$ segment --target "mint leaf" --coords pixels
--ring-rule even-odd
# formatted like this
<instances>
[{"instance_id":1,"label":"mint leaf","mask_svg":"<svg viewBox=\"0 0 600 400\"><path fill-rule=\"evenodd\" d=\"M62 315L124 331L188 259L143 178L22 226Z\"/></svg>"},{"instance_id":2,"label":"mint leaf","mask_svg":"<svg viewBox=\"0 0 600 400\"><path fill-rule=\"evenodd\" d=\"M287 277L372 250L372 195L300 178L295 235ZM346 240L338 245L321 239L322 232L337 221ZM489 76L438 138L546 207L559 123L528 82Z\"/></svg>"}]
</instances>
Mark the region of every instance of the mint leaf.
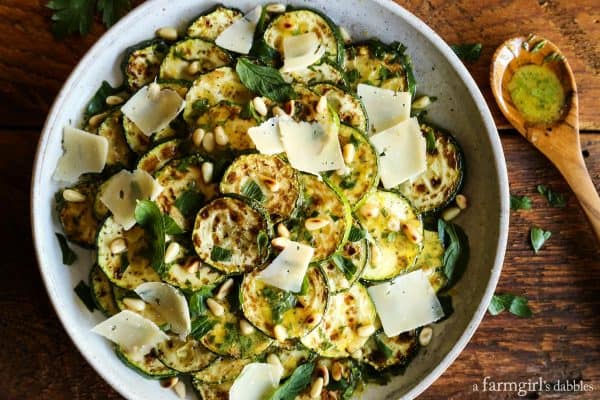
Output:
<instances>
[{"instance_id":1,"label":"mint leaf","mask_svg":"<svg viewBox=\"0 0 600 400\"><path fill-rule=\"evenodd\" d=\"M68 265L72 265L77 259L77 255L69 246L67 240L64 235L59 233L55 233L56 237L57 237L62 254L62 260L63 264Z\"/></svg>"},{"instance_id":2,"label":"mint leaf","mask_svg":"<svg viewBox=\"0 0 600 400\"><path fill-rule=\"evenodd\" d=\"M528 305L528 300L524 297L508 293L503 294L494 294L488 307L488 311L490 314L495 316L507 310L514 315L524 318L534 315Z\"/></svg>"},{"instance_id":3,"label":"mint leaf","mask_svg":"<svg viewBox=\"0 0 600 400\"><path fill-rule=\"evenodd\" d=\"M459 44L450 46L460 59L467 62L476 62L480 58L482 49L482 43L468 43L466 44Z\"/></svg>"},{"instance_id":4,"label":"mint leaf","mask_svg":"<svg viewBox=\"0 0 600 400\"><path fill-rule=\"evenodd\" d=\"M205 301L206 299L212 296L212 292L216 286L210 284L209 286L205 286L201 289L192 293L192 294L189 298L189 307L190 315L192 318L206 314L207 306L206 308Z\"/></svg>"},{"instance_id":5,"label":"mint leaf","mask_svg":"<svg viewBox=\"0 0 600 400\"><path fill-rule=\"evenodd\" d=\"M261 66L254 64L246 58L239 58L236 66L236 70L243 84L249 89L254 92L277 102L284 102L295 96L292 85L285 82L278 70L271 67Z\"/></svg>"},{"instance_id":6,"label":"mint leaf","mask_svg":"<svg viewBox=\"0 0 600 400\"><path fill-rule=\"evenodd\" d=\"M177 209L181 212L184 217L190 217L197 213L203 204L205 200L203 194L194 190L189 189L176 199L174 204Z\"/></svg>"},{"instance_id":7,"label":"mint leaf","mask_svg":"<svg viewBox=\"0 0 600 400\"><path fill-rule=\"evenodd\" d=\"M517 210L521 209L526 210L530 210L532 207L532 202L530 198L526 196L519 196L510 194L510 208L513 210Z\"/></svg>"},{"instance_id":8,"label":"mint leaf","mask_svg":"<svg viewBox=\"0 0 600 400\"><path fill-rule=\"evenodd\" d=\"M469 255L469 245L467 236L461 228L440 218L438 221L438 233L440 240L444 246L443 264L444 272L448 280L446 288L453 286L463 273L467 266Z\"/></svg>"},{"instance_id":9,"label":"mint leaf","mask_svg":"<svg viewBox=\"0 0 600 400\"><path fill-rule=\"evenodd\" d=\"M45 6L54 11L51 18L52 22L52 29L54 36L60 39L71 34L78 33L83 36L90 32L94 11L94 0L51 0Z\"/></svg>"},{"instance_id":10,"label":"mint leaf","mask_svg":"<svg viewBox=\"0 0 600 400\"><path fill-rule=\"evenodd\" d=\"M385 344L383 340L380 336L382 334L376 334L374 337L375 342L380 352L384 355L385 359L387 359L391 358L394 354L392 350Z\"/></svg>"},{"instance_id":11,"label":"mint leaf","mask_svg":"<svg viewBox=\"0 0 600 400\"><path fill-rule=\"evenodd\" d=\"M222 248L218 246L214 246L211 251L211 253L210 257L212 261L219 262L227 262L231 260L232 255L232 251L228 249Z\"/></svg>"},{"instance_id":12,"label":"mint leaf","mask_svg":"<svg viewBox=\"0 0 600 400\"><path fill-rule=\"evenodd\" d=\"M357 267L351 260L338 254L334 254L331 259L334 265L343 272L345 276L348 280L352 279L352 278L357 271Z\"/></svg>"},{"instance_id":13,"label":"mint leaf","mask_svg":"<svg viewBox=\"0 0 600 400\"><path fill-rule=\"evenodd\" d=\"M251 199L255 200L259 202L263 202L266 198L260 187L254 180L250 179L244 183L241 189L241 194Z\"/></svg>"},{"instance_id":14,"label":"mint leaf","mask_svg":"<svg viewBox=\"0 0 600 400\"><path fill-rule=\"evenodd\" d=\"M201 316L192 321L191 326L191 330L190 334L194 339L199 340L211 330L216 324L216 322L210 319L206 316Z\"/></svg>"},{"instance_id":15,"label":"mint leaf","mask_svg":"<svg viewBox=\"0 0 600 400\"><path fill-rule=\"evenodd\" d=\"M536 226L532 226L530 233L530 239L533 250L537 254L546 241L550 238L552 232L546 231Z\"/></svg>"},{"instance_id":16,"label":"mint leaf","mask_svg":"<svg viewBox=\"0 0 600 400\"><path fill-rule=\"evenodd\" d=\"M348 238L348 241L353 242L357 242L365 238L366 236L366 232L365 230L353 225L351 228Z\"/></svg>"},{"instance_id":17,"label":"mint leaf","mask_svg":"<svg viewBox=\"0 0 600 400\"><path fill-rule=\"evenodd\" d=\"M426 135L426 152L431 153L435 152L436 148L436 140L435 133L432 129L428 129Z\"/></svg>"},{"instance_id":18,"label":"mint leaf","mask_svg":"<svg viewBox=\"0 0 600 400\"><path fill-rule=\"evenodd\" d=\"M565 207L566 203L566 198L564 194L559 193L555 192L550 188L544 185L539 184L541 185L537 185L537 190L541 195L545 196L549 204L553 207L561 208Z\"/></svg>"},{"instance_id":19,"label":"mint leaf","mask_svg":"<svg viewBox=\"0 0 600 400\"><path fill-rule=\"evenodd\" d=\"M315 367L315 363L308 363L298 366L289 378L275 390L273 394L269 398L269 400L294 400L298 394L300 394L303 390L307 388L311 381L311 377Z\"/></svg>"},{"instance_id":20,"label":"mint leaf","mask_svg":"<svg viewBox=\"0 0 600 400\"><path fill-rule=\"evenodd\" d=\"M93 299L90 287L83 281L80 281L74 289L75 292L79 298L89 311L92 312L97 308Z\"/></svg>"},{"instance_id":21,"label":"mint leaf","mask_svg":"<svg viewBox=\"0 0 600 400\"><path fill-rule=\"evenodd\" d=\"M103 81L99 88L90 100L87 105L85 111L85 117L88 118L92 116L100 113L107 108L106 102L106 98L120 91L122 88L113 88L107 81Z\"/></svg>"},{"instance_id":22,"label":"mint leaf","mask_svg":"<svg viewBox=\"0 0 600 400\"><path fill-rule=\"evenodd\" d=\"M131 0L98 0L97 6L98 10L102 13L102 20L104 24L108 27L113 25L123 16L131 9Z\"/></svg>"},{"instance_id":23,"label":"mint leaf","mask_svg":"<svg viewBox=\"0 0 600 400\"><path fill-rule=\"evenodd\" d=\"M265 298L271 309L273 323L277 324L281 322L285 312L295 307L297 303L297 297L293 293L269 286L266 286L261 293Z\"/></svg>"}]
</instances>

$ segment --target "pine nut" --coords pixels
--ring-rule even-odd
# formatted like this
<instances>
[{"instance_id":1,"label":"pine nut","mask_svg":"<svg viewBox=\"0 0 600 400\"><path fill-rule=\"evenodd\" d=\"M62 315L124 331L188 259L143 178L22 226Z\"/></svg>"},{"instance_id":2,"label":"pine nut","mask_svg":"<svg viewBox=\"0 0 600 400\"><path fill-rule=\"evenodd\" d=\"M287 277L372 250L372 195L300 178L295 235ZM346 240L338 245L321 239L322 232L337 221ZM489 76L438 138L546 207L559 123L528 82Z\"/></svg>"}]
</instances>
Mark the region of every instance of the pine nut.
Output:
<instances>
[{"instance_id":1,"label":"pine nut","mask_svg":"<svg viewBox=\"0 0 600 400\"><path fill-rule=\"evenodd\" d=\"M280 369L281 373L282 374L283 374L284 368L279 358L276 354L271 353L271 354L268 355L266 360L268 364L269 364Z\"/></svg>"},{"instance_id":2,"label":"pine nut","mask_svg":"<svg viewBox=\"0 0 600 400\"><path fill-rule=\"evenodd\" d=\"M460 213L461 209L457 207L450 207L442 212L441 216L444 221L450 221L457 217Z\"/></svg>"},{"instance_id":3,"label":"pine nut","mask_svg":"<svg viewBox=\"0 0 600 400\"><path fill-rule=\"evenodd\" d=\"M155 101L159 98L161 90L161 88L159 84L155 82L153 82L149 84L148 89L148 98L153 101Z\"/></svg>"},{"instance_id":4,"label":"pine nut","mask_svg":"<svg viewBox=\"0 0 600 400\"><path fill-rule=\"evenodd\" d=\"M278 324L273 328L275 339L280 342L284 342L287 338L288 337L287 330L283 326Z\"/></svg>"},{"instance_id":5,"label":"pine nut","mask_svg":"<svg viewBox=\"0 0 600 400\"><path fill-rule=\"evenodd\" d=\"M108 96L105 100L106 104L110 106L122 104L124 101L124 99L122 97L114 95L110 96Z\"/></svg>"},{"instance_id":6,"label":"pine nut","mask_svg":"<svg viewBox=\"0 0 600 400\"><path fill-rule=\"evenodd\" d=\"M262 176L261 175L261 180L266 187L272 192L274 193L278 192L280 188L280 184L274 179L270 177Z\"/></svg>"},{"instance_id":7,"label":"pine nut","mask_svg":"<svg viewBox=\"0 0 600 400\"><path fill-rule=\"evenodd\" d=\"M342 152L344 161L347 165L353 162L355 155L355 148L353 144L352 143L348 143L343 146Z\"/></svg>"},{"instance_id":8,"label":"pine nut","mask_svg":"<svg viewBox=\"0 0 600 400\"><path fill-rule=\"evenodd\" d=\"M431 100L429 96L421 96L412 103L412 108L417 109L424 109L430 105L431 104Z\"/></svg>"},{"instance_id":9,"label":"pine nut","mask_svg":"<svg viewBox=\"0 0 600 400\"><path fill-rule=\"evenodd\" d=\"M164 262L167 264L174 262L177 258L179 254L180 249L180 245L176 242L171 242L168 246L165 253Z\"/></svg>"},{"instance_id":10,"label":"pine nut","mask_svg":"<svg viewBox=\"0 0 600 400\"><path fill-rule=\"evenodd\" d=\"M418 338L420 346L425 346L429 345L432 339L433 335L433 331L432 327L428 326L424 326L419 334L419 338Z\"/></svg>"},{"instance_id":11,"label":"pine nut","mask_svg":"<svg viewBox=\"0 0 600 400\"><path fill-rule=\"evenodd\" d=\"M401 227L401 225L400 220L396 217L391 217L388 222L387 226L388 230L393 231L391 232L396 232L400 231Z\"/></svg>"},{"instance_id":12,"label":"pine nut","mask_svg":"<svg viewBox=\"0 0 600 400\"><path fill-rule=\"evenodd\" d=\"M370 337L376 330L375 326L371 324L367 325L361 326L357 329L357 334L361 337Z\"/></svg>"},{"instance_id":13,"label":"pine nut","mask_svg":"<svg viewBox=\"0 0 600 400\"><path fill-rule=\"evenodd\" d=\"M128 247L126 240L123 238L118 238L113 240L110 244L110 250L113 255L121 254L127 251Z\"/></svg>"},{"instance_id":14,"label":"pine nut","mask_svg":"<svg viewBox=\"0 0 600 400\"><path fill-rule=\"evenodd\" d=\"M275 4L270 4L266 6L266 11L270 13L282 13L286 11L286 5L279 3L273 3Z\"/></svg>"},{"instance_id":15,"label":"pine nut","mask_svg":"<svg viewBox=\"0 0 600 400\"><path fill-rule=\"evenodd\" d=\"M466 196L462 194L458 194L455 199L455 201L458 207L462 210L466 209L468 205L467 197Z\"/></svg>"},{"instance_id":16,"label":"pine nut","mask_svg":"<svg viewBox=\"0 0 600 400\"><path fill-rule=\"evenodd\" d=\"M257 113L262 116L266 116L268 113L268 109L266 104L263 98L261 97L255 97L252 101L253 106Z\"/></svg>"},{"instance_id":17,"label":"pine nut","mask_svg":"<svg viewBox=\"0 0 600 400\"><path fill-rule=\"evenodd\" d=\"M327 97L325 96L321 96L317 104L316 109L317 113L319 114L323 114L327 111L328 105Z\"/></svg>"},{"instance_id":18,"label":"pine nut","mask_svg":"<svg viewBox=\"0 0 600 400\"><path fill-rule=\"evenodd\" d=\"M220 146L224 146L229 142L229 138L222 126L217 126L214 131L214 136L216 144Z\"/></svg>"},{"instance_id":19,"label":"pine nut","mask_svg":"<svg viewBox=\"0 0 600 400\"><path fill-rule=\"evenodd\" d=\"M244 335L248 335L252 334L255 330L255 329L247 320L243 319L241 319L239 324L241 333Z\"/></svg>"},{"instance_id":20,"label":"pine nut","mask_svg":"<svg viewBox=\"0 0 600 400\"><path fill-rule=\"evenodd\" d=\"M200 64L198 61L194 61L188 65L187 70L188 74L192 75L196 75L199 72L200 68Z\"/></svg>"},{"instance_id":21,"label":"pine nut","mask_svg":"<svg viewBox=\"0 0 600 400\"><path fill-rule=\"evenodd\" d=\"M343 40L345 44L350 44L352 41L352 39L349 33L344 27L340 27L340 33Z\"/></svg>"},{"instance_id":22,"label":"pine nut","mask_svg":"<svg viewBox=\"0 0 600 400\"><path fill-rule=\"evenodd\" d=\"M364 217L372 218L376 218L379 214L379 210L380 211L378 206L374 204L366 203L368 204L364 204L361 208L361 213L362 213Z\"/></svg>"},{"instance_id":23,"label":"pine nut","mask_svg":"<svg viewBox=\"0 0 600 400\"><path fill-rule=\"evenodd\" d=\"M281 250L282 250L288 246L290 242L291 241L287 238L283 237L279 237L272 239L271 243L272 245L273 246Z\"/></svg>"},{"instance_id":24,"label":"pine nut","mask_svg":"<svg viewBox=\"0 0 600 400\"><path fill-rule=\"evenodd\" d=\"M214 134L211 132L209 132L204 135L202 143L203 147L207 152L211 152L214 151L216 145L215 138Z\"/></svg>"},{"instance_id":25,"label":"pine nut","mask_svg":"<svg viewBox=\"0 0 600 400\"><path fill-rule=\"evenodd\" d=\"M401 224L401 229L406 237L413 243L420 243L422 240L422 232L420 231L414 226L410 224Z\"/></svg>"},{"instance_id":26,"label":"pine nut","mask_svg":"<svg viewBox=\"0 0 600 400\"><path fill-rule=\"evenodd\" d=\"M222 284L217 293L215 297L219 300L223 300L227 297L233 286L234 282L235 281L231 278Z\"/></svg>"},{"instance_id":27,"label":"pine nut","mask_svg":"<svg viewBox=\"0 0 600 400\"><path fill-rule=\"evenodd\" d=\"M313 398L317 398L321 396L321 393L324 385L324 381L322 377L319 377L313 381L310 391L310 397Z\"/></svg>"},{"instance_id":28,"label":"pine nut","mask_svg":"<svg viewBox=\"0 0 600 400\"><path fill-rule=\"evenodd\" d=\"M213 163L209 162L203 162L201 166L201 170L203 179L205 183L209 183L211 182L213 177L214 167Z\"/></svg>"},{"instance_id":29,"label":"pine nut","mask_svg":"<svg viewBox=\"0 0 600 400\"><path fill-rule=\"evenodd\" d=\"M90 118L88 122L89 127L93 129L97 127L104 119L108 114L109 113L105 112L103 113L97 114L91 117Z\"/></svg>"},{"instance_id":30,"label":"pine nut","mask_svg":"<svg viewBox=\"0 0 600 400\"><path fill-rule=\"evenodd\" d=\"M191 274L195 274L198 272L200 265L200 261L198 260L196 260L194 261L186 267L186 271Z\"/></svg>"},{"instance_id":31,"label":"pine nut","mask_svg":"<svg viewBox=\"0 0 600 400\"><path fill-rule=\"evenodd\" d=\"M279 236L279 237L288 238L290 237L290 232L286 226L282 223L279 223L277 227L277 232Z\"/></svg>"},{"instance_id":32,"label":"pine nut","mask_svg":"<svg viewBox=\"0 0 600 400\"><path fill-rule=\"evenodd\" d=\"M350 353L352 358L357 360L361 360L363 356L363 352L360 348Z\"/></svg>"},{"instance_id":33,"label":"pine nut","mask_svg":"<svg viewBox=\"0 0 600 400\"><path fill-rule=\"evenodd\" d=\"M212 298L207 298L206 303L208 307L214 316L219 317L224 315L225 311L224 307Z\"/></svg>"},{"instance_id":34,"label":"pine nut","mask_svg":"<svg viewBox=\"0 0 600 400\"><path fill-rule=\"evenodd\" d=\"M70 202L83 202L86 200L86 196L81 193L78 191L71 189L66 189L62 192L62 196L65 201Z\"/></svg>"},{"instance_id":35,"label":"pine nut","mask_svg":"<svg viewBox=\"0 0 600 400\"><path fill-rule=\"evenodd\" d=\"M180 381L173 387L173 389L177 396L181 399L185 399L186 397L186 387L184 383Z\"/></svg>"},{"instance_id":36,"label":"pine nut","mask_svg":"<svg viewBox=\"0 0 600 400\"><path fill-rule=\"evenodd\" d=\"M310 231L318 230L321 229L330 224L330 220L325 218L316 217L314 218L309 218L305 220L305 228Z\"/></svg>"},{"instance_id":37,"label":"pine nut","mask_svg":"<svg viewBox=\"0 0 600 400\"><path fill-rule=\"evenodd\" d=\"M331 371L331 375L334 381L340 381L343 375L343 368L342 364L336 361L332 364Z\"/></svg>"},{"instance_id":38,"label":"pine nut","mask_svg":"<svg viewBox=\"0 0 600 400\"><path fill-rule=\"evenodd\" d=\"M179 381L180 380L176 377L172 377L168 378L165 378L160 380L160 384L162 388L168 389L173 388Z\"/></svg>"},{"instance_id":39,"label":"pine nut","mask_svg":"<svg viewBox=\"0 0 600 400\"><path fill-rule=\"evenodd\" d=\"M293 100L288 100L284 105L284 111L289 115L293 115L295 111L295 101Z\"/></svg>"},{"instance_id":40,"label":"pine nut","mask_svg":"<svg viewBox=\"0 0 600 400\"><path fill-rule=\"evenodd\" d=\"M178 34L176 29L172 27L160 27L156 32L156 36L165 40L170 41L174 41L178 38Z\"/></svg>"},{"instance_id":41,"label":"pine nut","mask_svg":"<svg viewBox=\"0 0 600 400\"><path fill-rule=\"evenodd\" d=\"M329 383L329 376L330 376L328 368L325 365L321 364L317 366L317 376L319 376L323 378L323 386L327 386Z\"/></svg>"},{"instance_id":42,"label":"pine nut","mask_svg":"<svg viewBox=\"0 0 600 400\"><path fill-rule=\"evenodd\" d=\"M126 308L131 309L129 310L140 312L144 310L146 306L146 304L143 300L135 298L124 298L122 301Z\"/></svg>"},{"instance_id":43,"label":"pine nut","mask_svg":"<svg viewBox=\"0 0 600 400\"><path fill-rule=\"evenodd\" d=\"M358 51L359 55L364 56L369 54L369 48L366 46L361 46Z\"/></svg>"},{"instance_id":44,"label":"pine nut","mask_svg":"<svg viewBox=\"0 0 600 400\"><path fill-rule=\"evenodd\" d=\"M284 110L277 106L275 106L274 108L273 106L272 112L274 116L287 116L287 115Z\"/></svg>"},{"instance_id":45,"label":"pine nut","mask_svg":"<svg viewBox=\"0 0 600 400\"><path fill-rule=\"evenodd\" d=\"M195 129L192 135L192 141L195 146L200 147L202 144L205 133L204 129L200 128L196 128L198 129Z\"/></svg>"}]
</instances>

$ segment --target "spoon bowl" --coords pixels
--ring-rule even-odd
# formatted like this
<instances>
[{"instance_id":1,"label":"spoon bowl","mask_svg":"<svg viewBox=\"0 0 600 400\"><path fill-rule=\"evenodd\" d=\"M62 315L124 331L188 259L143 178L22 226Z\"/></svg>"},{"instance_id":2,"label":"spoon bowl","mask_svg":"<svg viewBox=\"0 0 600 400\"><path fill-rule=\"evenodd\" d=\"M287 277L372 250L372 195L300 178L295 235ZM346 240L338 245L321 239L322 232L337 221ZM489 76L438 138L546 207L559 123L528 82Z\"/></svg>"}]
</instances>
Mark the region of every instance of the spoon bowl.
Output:
<instances>
[{"instance_id":1,"label":"spoon bowl","mask_svg":"<svg viewBox=\"0 0 600 400\"><path fill-rule=\"evenodd\" d=\"M524 37L516 37L507 40L497 49L492 59L491 73L490 78L492 91L501 111L509 122L556 166L572 189L592 225L596 238L600 243L600 199L588 172L582 155L579 135L578 102L576 83L571 67L557 46L545 39L535 35ZM545 117L536 117L532 109Z\"/></svg>"}]
</instances>

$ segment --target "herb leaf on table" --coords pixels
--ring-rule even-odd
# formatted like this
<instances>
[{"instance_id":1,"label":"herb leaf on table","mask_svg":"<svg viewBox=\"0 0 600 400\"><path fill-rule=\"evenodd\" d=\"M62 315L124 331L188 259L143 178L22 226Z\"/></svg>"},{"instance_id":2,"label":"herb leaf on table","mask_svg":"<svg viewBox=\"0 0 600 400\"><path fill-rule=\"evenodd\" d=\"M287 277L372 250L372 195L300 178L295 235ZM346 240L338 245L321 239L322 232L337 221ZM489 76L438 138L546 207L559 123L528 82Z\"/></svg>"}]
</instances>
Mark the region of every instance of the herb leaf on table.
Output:
<instances>
[{"instance_id":1,"label":"herb leaf on table","mask_svg":"<svg viewBox=\"0 0 600 400\"><path fill-rule=\"evenodd\" d=\"M550 188L544 185L540 184L541 185L537 185L537 190L541 195L545 196L549 204L553 207L561 208L565 207L566 203L566 199L565 195L554 191Z\"/></svg>"},{"instance_id":2,"label":"herb leaf on table","mask_svg":"<svg viewBox=\"0 0 600 400\"><path fill-rule=\"evenodd\" d=\"M532 312L528 305L528 301L525 297L507 293L502 294L494 294L487 311L492 315L495 316L507 310L514 315L524 318L532 316Z\"/></svg>"},{"instance_id":3,"label":"herb leaf on table","mask_svg":"<svg viewBox=\"0 0 600 400\"><path fill-rule=\"evenodd\" d=\"M78 33L82 36L87 35L90 31L93 21L96 8L102 15L102 21L108 27L112 26L116 22L132 8L131 0L51 0L45 6L55 12L51 15L52 25L52 29L54 36L60 39L66 36Z\"/></svg>"},{"instance_id":4,"label":"herb leaf on table","mask_svg":"<svg viewBox=\"0 0 600 400\"><path fill-rule=\"evenodd\" d=\"M511 193L510 198L510 208L513 210L530 210L532 207L532 203L531 199L527 196L523 196L513 195Z\"/></svg>"},{"instance_id":5,"label":"herb leaf on table","mask_svg":"<svg viewBox=\"0 0 600 400\"><path fill-rule=\"evenodd\" d=\"M546 241L551 237L551 231L546 231L536 226L532 226L530 234L530 239L533 250L537 254Z\"/></svg>"},{"instance_id":6,"label":"herb leaf on table","mask_svg":"<svg viewBox=\"0 0 600 400\"><path fill-rule=\"evenodd\" d=\"M480 58L482 49L482 43L466 43L464 44L458 44L450 46L460 59L467 62L476 62Z\"/></svg>"}]
</instances>

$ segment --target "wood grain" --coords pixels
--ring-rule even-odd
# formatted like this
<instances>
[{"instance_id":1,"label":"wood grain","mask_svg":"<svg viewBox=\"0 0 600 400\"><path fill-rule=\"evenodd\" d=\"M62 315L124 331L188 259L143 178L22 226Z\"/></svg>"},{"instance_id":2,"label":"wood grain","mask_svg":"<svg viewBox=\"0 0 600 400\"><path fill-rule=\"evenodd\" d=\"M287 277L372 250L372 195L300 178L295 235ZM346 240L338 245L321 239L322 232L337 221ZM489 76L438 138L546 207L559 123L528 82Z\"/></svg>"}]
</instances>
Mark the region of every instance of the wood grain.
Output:
<instances>
[{"instance_id":1,"label":"wood grain","mask_svg":"<svg viewBox=\"0 0 600 400\"><path fill-rule=\"evenodd\" d=\"M600 8L597 0L492 0L484 2L477 0L432 0L417 2L406 0L396 1L422 19L450 43L481 42L484 46L482 57L475 63L467 65L489 103L500 128L508 127L493 101L488 82L489 64L494 49L508 37L535 32L550 39L563 50L575 71L581 99L580 110L581 129L586 130L600 130L600 110L595 103L600 96ZM0 40L0 120L4 126L36 127L41 126L56 94L78 61L105 30L97 21L90 35L84 38L73 37L60 41L55 40L50 33L50 11L43 7L47 0L0 0L0 36L6 40Z\"/></svg>"},{"instance_id":2,"label":"wood grain","mask_svg":"<svg viewBox=\"0 0 600 400\"><path fill-rule=\"evenodd\" d=\"M460 399L515 398L515 393L472 393L472 387L488 375L495 381L525 381L541 377L546 380L581 379L596 386L596 395L590 392L580 397L586 399L597 398L600 386L600 320L597 315L600 308L600 255L581 209L559 173L521 137L513 133L502 136L512 193L531 196L534 203L533 211L512 212L506 260L498 291L526 295L536 315L530 319L522 319L506 314L495 317L487 315L467 348L450 368L421 398L426 399ZM0 323L4 343L0 365L0 399L121 399L119 395L103 381L85 361L67 336L51 307L37 267L29 231L29 183L33 158L38 135L37 131L0 130L0 149L5 149L0 160L0 190L5 229L0 231L3 254L2 262L3 278L0 282ZM595 183L600 187L600 134L588 134L583 137L582 146ZM535 185L543 183L560 192L568 193L567 206L562 209L550 208L542 197L535 193ZM538 225L554 233L538 256L534 255L528 242L528 233L531 225ZM566 394L528 393L529 398L555 399L565 398Z\"/></svg>"}]
</instances>

